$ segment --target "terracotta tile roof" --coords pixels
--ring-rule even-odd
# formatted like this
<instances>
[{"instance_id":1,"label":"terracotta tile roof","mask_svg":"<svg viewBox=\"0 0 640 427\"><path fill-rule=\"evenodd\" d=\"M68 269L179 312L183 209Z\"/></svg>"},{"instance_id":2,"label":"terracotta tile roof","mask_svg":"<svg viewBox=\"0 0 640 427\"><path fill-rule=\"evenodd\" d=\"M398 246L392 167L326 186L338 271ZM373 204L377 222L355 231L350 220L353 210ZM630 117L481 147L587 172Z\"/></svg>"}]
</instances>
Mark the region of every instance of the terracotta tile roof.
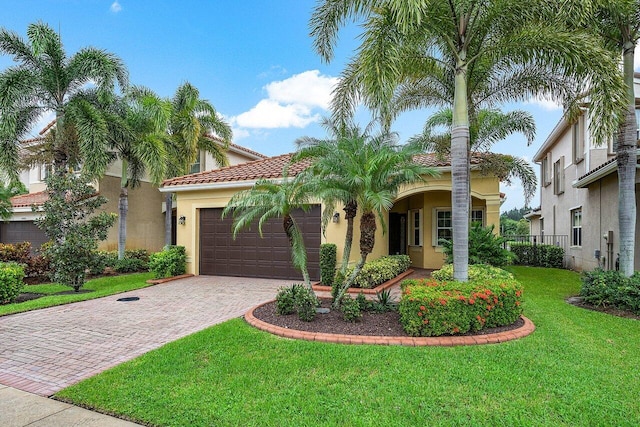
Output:
<instances>
[{"instance_id":1,"label":"terracotta tile roof","mask_svg":"<svg viewBox=\"0 0 640 427\"><path fill-rule=\"evenodd\" d=\"M162 186L171 186L212 183L217 182L227 182L251 180L256 180L262 178L271 179L283 177L283 168L289 164L292 153L282 155L226 167L170 179L164 181ZM289 176L295 176L309 166L309 161L294 164L289 167Z\"/></svg>"},{"instance_id":2,"label":"terracotta tile roof","mask_svg":"<svg viewBox=\"0 0 640 427\"><path fill-rule=\"evenodd\" d=\"M282 178L284 167L289 164L292 154L290 153L264 159L194 174L187 175L166 180L163 183L163 187L213 183L222 182L248 181L255 180L262 178L269 179ZM415 157L416 161L426 166L437 167L445 167L450 166L450 161L446 158L440 158L433 154L422 154ZM293 177L308 167L311 161L305 161L289 166L289 176ZM479 156L473 155L471 161L472 165L480 162Z\"/></svg>"},{"instance_id":3,"label":"terracotta tile roof","mask_svg":"<svg viewBox=\"0 0 640 427\"><path fill-rule=\"evenodd\" d=\"M617 159L618 158L614 157L586 173L578 178L578 182L579 181L600 170L616 161Z\"/></svg>"},{"instance_id":4,"label":"terracotta tile roof","mask_svg":"<svg viewBox=\"0 0 640 427\"><path fill-rule=\"evenodd\" d=\"M40 192L25 194L12 197L10 200L13 208L24 207L30 207L35 204L36 205L41 205L48 200L48 196L45 190Z\"/></svg>"}]
</instances>

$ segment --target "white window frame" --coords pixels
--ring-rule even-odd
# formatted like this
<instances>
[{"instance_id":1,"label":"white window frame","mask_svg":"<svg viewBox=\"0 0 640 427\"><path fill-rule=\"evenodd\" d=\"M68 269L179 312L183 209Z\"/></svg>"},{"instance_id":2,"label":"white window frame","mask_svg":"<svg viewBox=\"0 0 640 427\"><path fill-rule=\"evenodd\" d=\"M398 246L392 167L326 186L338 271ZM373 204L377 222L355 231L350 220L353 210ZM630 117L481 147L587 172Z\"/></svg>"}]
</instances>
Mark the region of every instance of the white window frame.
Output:
<instances>
[{"instance_id":1,"label":"white window frame","mask_svg":"<svg viewBox=\"0 0 640 427\"><path fill-rule=\"evenodd\" d=\"M484 208L477 207L473 207L471 211L471 216L470 221L471 223L476 222L480 222L481 226L485 228L486 221L486 217ZM473 218L476 217L479 212L480 214L480 219L479 221Z\"/></svg>"},{"instance_id":2,"label":"white window frame","mask_svg":"<svg viewBox=\"0 0 640 427\"><path fill-rule=\"evenodd\" d=\"M39 168L39 178L40 182L44 182L52 173L53 168L52 164L41 164Z\"/></svg>"},{"instance_id":3,"label":"white window frame","mask_svg":"<svg viewBox=\"0 0 640 427\"><path fill-rule=\"evenodd\" d=\"M547 153L547 155L542 160L541 168L542 180L542 185L545 187L549 186L552 182L552 158L551 153Z\"/></svg>"},{"instance_id":4,"label":"white window frame","mask_svg":"<svg viewBox=\"0 0 640 427\"><path fill-rule=\"evenodd\" d=\"M438 231L440 228L445 229L451 229L451 233L453 228L452 207L440 207L433 209L432 232L432 246L436 247L440 247L438 235L439 235ZM438 227L438 214L442 212L448 212L450 215L451 227Z\"/></svg>"},{"instance_id":5,"label":"white window frame","mask_svg":"<svg viewBox=\"0 0 640 427\"><path fill-rule=\"evenodd\" d=\"M408 223L409 229L409 246L413 246L418 247L423 245L423 213L422 209L412 209L408 211L409 217Z\"/></svg>"},{"instance_id":6,"label":"white window frame","mask_svg":"<svg viewBox=\"0 0 640 427\"><path fill-rule=\"evenodd\" d=\"M190 165L189 174L198 173L202 171L202 151L198 149L198 154L196 158L196 161ZM194 171L194 169L197 165L197 170Z\"/></svg>"},{"instance_id":7,"label":"white window frame","mask_svg":"<svg viewBox=\"0 0 640 427\"><path fill-rule=\"evenodd\" d=\"M582 247L582 207L578 207L570 210L571 220L571 247ZM578 221L575 221L577 217Z\"/></svg>"}]
</instances>

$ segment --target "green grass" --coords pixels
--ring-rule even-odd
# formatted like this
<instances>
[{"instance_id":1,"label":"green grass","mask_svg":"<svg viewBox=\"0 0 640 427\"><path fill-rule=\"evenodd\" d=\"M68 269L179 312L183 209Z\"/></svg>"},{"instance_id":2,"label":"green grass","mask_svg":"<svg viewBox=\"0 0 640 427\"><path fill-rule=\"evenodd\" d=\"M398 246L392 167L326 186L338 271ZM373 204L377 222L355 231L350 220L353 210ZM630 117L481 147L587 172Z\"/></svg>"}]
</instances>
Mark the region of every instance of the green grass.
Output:
<instances>
[{"instance_id":1,"label":"green grass","mask_svg":"<svg viewBox=\"0 0 640 427\"><path fill-rule=\"evenodd\" d=\"M92 290L94 292L59 295L53 295L59 292L69 291L73 289L67 286L56 284L26 285L22 292L39 293L48 295L34 300L27 301L19 303L0 305L0 316L71 303L81 301L102 297L150 286L146 281L153 278L153 273L137 273L110 277L103 277L87 281L82 290Z\"/></svg>"},{"instance_id":2,"label":"green grass","mask_svg":"<svg viewBox=\"0 0 640 427\"><path fill-rule=\"evenodd\" d=\"M512 270L525 287L525 314L536 324L537 330L527 338L496 345L461 347L419 347L355 346L287 340L251 328L240 319L235 319L184 338L62 391L56 397L153 425L172 426L403 426L430 425L461 426L640 426L640 351L640 324L636 321L580 309L564 302L565 297L576 294L579 288L579 276L574 272L515 266Z\"/></svg>"}]
</instances>

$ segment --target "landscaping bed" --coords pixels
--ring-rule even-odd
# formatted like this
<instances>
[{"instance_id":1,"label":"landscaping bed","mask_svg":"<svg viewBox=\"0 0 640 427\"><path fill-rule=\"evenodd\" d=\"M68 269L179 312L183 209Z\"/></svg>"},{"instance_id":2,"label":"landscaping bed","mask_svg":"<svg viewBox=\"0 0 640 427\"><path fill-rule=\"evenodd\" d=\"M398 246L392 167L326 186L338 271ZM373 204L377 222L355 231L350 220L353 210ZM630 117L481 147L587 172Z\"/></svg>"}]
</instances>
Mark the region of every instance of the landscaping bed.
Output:
<instances>
[{"instance_id":1,"label":"landscaping bed","mask_svg":"<svg viewBox=\"0 0 640 427\"><path fill-rule=\"evenodd\" d=\"M360 322L348 322L344 320L342 311L332 310L326 314L317 314L313 321L307 322L300 320L296 314L286 315L277 315L275 309L275 301L260 306L253 311L253 315L264 322L287 329L312 332L350 335L373 336L407 336L400 323L400 315L396 310L382 313L364 312ZM475 333L459 334L457 336L468 336L489 334L516 329L524 325L524 321L520 318L514 324L495 328L486 328ZM321 307L329 308L331 304L330 299L321 299Z\"/></svg>"}]
</instances>

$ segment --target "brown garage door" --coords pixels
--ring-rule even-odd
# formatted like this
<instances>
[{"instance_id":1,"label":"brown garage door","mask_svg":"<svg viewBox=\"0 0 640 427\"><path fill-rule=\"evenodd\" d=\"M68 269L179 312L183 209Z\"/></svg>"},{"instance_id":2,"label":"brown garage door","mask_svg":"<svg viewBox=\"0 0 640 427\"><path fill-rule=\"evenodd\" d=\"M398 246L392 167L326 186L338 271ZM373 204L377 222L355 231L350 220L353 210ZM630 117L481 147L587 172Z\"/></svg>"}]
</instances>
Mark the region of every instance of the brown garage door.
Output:
<instances>
[{"instance_id":1,"label":"brown garage door","mask_svg":"<svg viewBox=\"0 0 640 427\"><path fill-rule=\"evenodd\" d=\"M222 209L201 209L200 214L200 274L207 275L241 276L301 280L302 274L292 266L289 243L282 226L282 219L273 219L263 225L263 239L258 233L256 224L251 229L240 232L234 241L231 232L232 218L220 219ZM309 272L312 280L319 280L319 249L321 242L321 221L320 206L316 205L307 213L297 209L292 215L302 231L307 252Z\"/></svg>"},{"instance_id":2,"label":"brown garage door","mask_svg":"<svg viewBox=\"0 0 640 427\"><path fill-rule=\"evenodd\" d=\"M0 223L0 242L5 243L12 243L31 242L33 250L39 249L41 245L49 240L44 232L37 227L32 221L15 221L15 222Z\"/></svg>"}]
</instances>

